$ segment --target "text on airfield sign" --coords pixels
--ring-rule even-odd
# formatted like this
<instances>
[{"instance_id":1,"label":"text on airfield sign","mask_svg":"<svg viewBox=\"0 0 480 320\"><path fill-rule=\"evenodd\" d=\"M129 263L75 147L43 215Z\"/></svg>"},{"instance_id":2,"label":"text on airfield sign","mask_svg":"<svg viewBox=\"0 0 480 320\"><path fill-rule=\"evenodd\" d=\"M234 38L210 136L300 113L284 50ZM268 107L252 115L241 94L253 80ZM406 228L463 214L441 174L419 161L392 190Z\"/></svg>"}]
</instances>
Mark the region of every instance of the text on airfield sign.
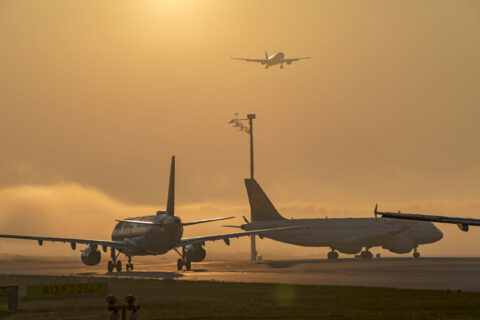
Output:
<instances>
[{"instance_id":1,"label":"text on airfield sign","mask_svg":"<svg viewBox=\"0 0 480 320\"><path fill-rule=\"evenodd\" d=\"M67 284L45 285L38 285L28 286L27 291L27 297L52 297L65 296L88 295L107 295L108 287L107 283L78 283L76 284Z\"/></svg>"}]
</instances>

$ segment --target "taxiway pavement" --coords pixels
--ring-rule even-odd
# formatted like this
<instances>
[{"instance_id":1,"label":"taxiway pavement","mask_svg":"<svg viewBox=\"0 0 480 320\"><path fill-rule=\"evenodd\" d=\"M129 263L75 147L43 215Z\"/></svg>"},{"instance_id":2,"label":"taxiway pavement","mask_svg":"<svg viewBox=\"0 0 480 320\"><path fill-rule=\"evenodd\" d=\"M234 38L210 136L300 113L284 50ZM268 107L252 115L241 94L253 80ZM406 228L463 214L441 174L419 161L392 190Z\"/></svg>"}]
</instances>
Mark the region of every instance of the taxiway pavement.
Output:
<instances>
[{"instance_id":1,"label":"taxiway pavement","mask_svg":"<svg viewBox=\"0 0 480 320\"><path fill-rule=\"evenodd\" d=\"M34 260L25 259L0 261L0 274L7 274L68 275L91 277L120 277L189 280L208 280L232 282L257 282L323 285L362 286L447 290L480 291L480 258L382 258L365 261L357 259L342 259L337 261L321 260L291 260L265 261L252 263L248 261L207 261L192 264L192 271L176 271L176 261L142 262L135 262L135 268L134 272L106 273L106 261L96 266L89 267L73 260L63 261L57 259L50 261L46 259Z\"/></svg>"}]
</instances>

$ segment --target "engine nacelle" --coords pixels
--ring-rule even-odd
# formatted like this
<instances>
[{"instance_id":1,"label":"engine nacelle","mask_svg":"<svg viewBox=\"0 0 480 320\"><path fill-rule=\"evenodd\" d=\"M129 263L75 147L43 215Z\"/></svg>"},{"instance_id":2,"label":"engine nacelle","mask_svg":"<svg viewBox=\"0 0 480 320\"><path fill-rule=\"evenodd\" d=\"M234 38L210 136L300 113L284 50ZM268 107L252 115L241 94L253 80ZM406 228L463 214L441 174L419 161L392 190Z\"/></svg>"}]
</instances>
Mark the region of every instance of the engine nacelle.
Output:
<instances>
[{"instance_id":1,"label":"engine nacelle","mask_svg":"<svg viewBox=\"0 0 480 320\"><path fill-rule=\"evenodd\" d=\"M96 247L88 246L88 247L81 251L81 260L83 264L91 266L99 264L101 260L101 253Z\"/></svg>"},{"instance_id":2,"label":"engine nacelle","mask_svg":"<svg viewBox=\"0 0 480 320\"><path fill-rule=\"evenodd\" d=\"M196 244L194 245L187 245L185 248L185 255L186 259L187 259L194 262L200 262L204 260L206 256L206 251L203 247L203 244Z\"/></svg>"},{"instance_id":3,"label":"engine nacelle","mask_svg":"<svg viewBox=\"0 0 480 320\"><path fill-rule=\"evenodd\" d=\"M348 246L344 247L336 247L335 249L342 253L347 254L355 254L359 253L362 249L362 247L360 246L355 247L353 246Z\"/></svg>"},{"instance_id":4,"label":"engine nacelle","mask_svg":"<svg viewBox=\"0 0 480 320\"><path fill-rule=\"evenodd\" d=\"M395 253L401 254L408 253L413 250L415 246L413 242L410 239L403 237L399 238L396 238L382 245L382 248L387 249L392 252Z\"/></svg>"}]
</instances>

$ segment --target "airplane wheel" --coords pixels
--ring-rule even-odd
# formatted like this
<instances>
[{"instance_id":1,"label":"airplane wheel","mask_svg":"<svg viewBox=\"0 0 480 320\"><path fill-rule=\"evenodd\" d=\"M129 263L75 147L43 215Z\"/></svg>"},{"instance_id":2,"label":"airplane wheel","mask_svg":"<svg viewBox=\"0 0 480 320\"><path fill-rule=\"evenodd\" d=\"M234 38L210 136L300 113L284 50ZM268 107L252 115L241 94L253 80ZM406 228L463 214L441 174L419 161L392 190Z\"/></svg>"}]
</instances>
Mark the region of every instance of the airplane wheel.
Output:
<instances>
[{"instance_id":1,"label":"airplane wheel","mask_svg":"<svg viewBox=\"0 0 480 320\"><path fill-rule=\"evenodd\" d=\"M134 265L132 264L134 263L130 264L130 271L133 271L134 269Z\"/></svg>"},{"instance_id":2,"label":"airplane wheel","mask_svg":"<svg viewBox=\"0 0 480 320\"><path fill-rule=\"evenodd\" d=\"M108 265L107 269L109 273L113 272L114 266L112 261L108 261Z\"/></svg>"},{"instance_id":3,"label":"airplane wheel","mask_svg":"<svg viewBox=\"0 0 480 320\"><path fill-rule=\"evenodd\" d=\"M186 265L186 270L189 271L191 270L191 262L190 260L186 260L185 267Z\"/></svg>"},{"instance_id":4,"label":"airplane wheel","mask_svg":"<svg viewBox=\"0 0 480 320\"><path fill-rule=\"evenodd\" d=\"M117 261L116 266L116 270L117 272L121 272L122 270L122 265L121 261Z\"/></svg>"},{"instance_id":5,"label":"airplane wheel","mask_svg":"<svg viewBox=\"0 0 480 320\"><path fill-rule=\"evenodd\" d=\"M330 251L327 255L327 257L329 260L333 260L338 259L338 255L339 256L338 252L334 251Z\"/></svg>"},{"instance_id":6,"label":"airplane wheel","mask_svg":"<svg viewBox=\"0 0 480 320\"><path fill-rule=\"evenodd\" d=\"M130 269L130 265L128 264L126 264L126 271L128 272Z\"/></svg>"},{"instance_id":7,"label":"airplane wheel","mask_svg":"<svg viewBox=\"0 0 480 320\"><path fill-rule=\"evenodd\" d=\"M373 254L369 251L368 250L366 251L362 251L360 255L362 259L371 259L373 258Z\"/></svg>"},{"instance_id":8,"label":"airplane wheel","mask_svg":"<svg viewBox=\"0 0 480 320\"><path fill-rule=\"evenodd\" d=\"M182 259L178 259L177 262L177 270L180 271L182 270L183 265L183 261Z\"/></svg>"},{"instance_id":9,"label":"airplane wheel","mask_svg":"<svg viewBox=\"0 0 480 320\"><path fill-rule=\"evenodd\" d=\"M418 252L414 252L413 255L414 258L420 258L420 253Z\"/></svg>"}]
</instances>

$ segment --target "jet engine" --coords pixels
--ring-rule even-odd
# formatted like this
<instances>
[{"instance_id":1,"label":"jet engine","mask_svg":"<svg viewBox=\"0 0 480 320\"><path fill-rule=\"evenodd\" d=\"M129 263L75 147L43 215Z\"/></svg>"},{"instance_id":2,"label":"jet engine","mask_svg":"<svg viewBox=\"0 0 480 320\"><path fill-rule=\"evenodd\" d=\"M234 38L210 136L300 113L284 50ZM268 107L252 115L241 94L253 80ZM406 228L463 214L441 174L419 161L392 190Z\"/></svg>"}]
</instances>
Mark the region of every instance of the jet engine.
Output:
<instances>
[{"instance_id":1,"label":"jet engine","mask_svg":"<svg viewBox=\"0 0 480 320\"><path fill-rule=\"evenodd\" d=\"M413 250L415 246L411 239L404 237L400 237L402 238L396 238L382 245L382 248L387 249L392 252L396 253L401 254L407 253Z\"/></svg>"},{"instance_id":2,"label":"jet engine","mask_svg":"<svg viewBox=\"0 0 480 320\"><path fill-rule=\"evenodd\" d=\"M336 249L342 253L347 254L355 254L359 253L362 249L362 247L360 246L355 247L351 246L353 247L338 247L334 248Z\"/></svg>"},{"instance_id":3,"label":"jet engine","mask_svg":"<svg viewBox=\"0 0 480 320\"><path fill-rule=\"evenodd\" d=\"M185 255L186 259L195 262L200 262L204 260L206 256L206 251L203 247L203 244L196 244L192 245L187 245L185 248Z\"/></svg>"},{"instance_id":4,"label":"jet engine","mask_svg":"<svg viewBox=\"0 0 480 320\"><path fill-rule=\"evenodd\" d=\"M91 246L87 246L81 253L81 260L83 264L91 266L99 264L101 260L101 254L97 247Z\"/></svg>"}]
</instances>

